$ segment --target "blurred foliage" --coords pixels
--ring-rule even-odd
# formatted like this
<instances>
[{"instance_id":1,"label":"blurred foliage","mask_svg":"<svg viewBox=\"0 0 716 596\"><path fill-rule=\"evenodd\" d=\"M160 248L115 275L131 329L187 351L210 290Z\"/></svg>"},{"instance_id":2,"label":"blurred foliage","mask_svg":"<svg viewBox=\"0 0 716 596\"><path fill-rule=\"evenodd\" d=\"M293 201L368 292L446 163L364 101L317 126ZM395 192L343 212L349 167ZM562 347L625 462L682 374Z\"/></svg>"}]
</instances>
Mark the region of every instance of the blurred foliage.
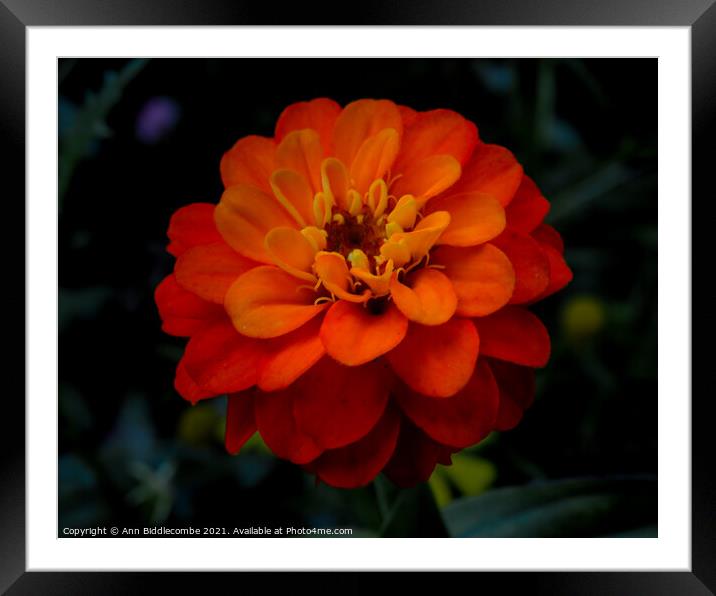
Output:
<instances>
[{"instance_id":1,"label":"blurred foliage","mask_svg":"<svg viewBox=\"0 0 716 596\"><path fill-rule=\"evenodd\" d=\"M101 525L245 526L262 524L354 528L354 536L537 536L650 536L656 533L657 409L657 248L656 59L631 59L179 60L59 60L59 165L61 210L59 224L59 450L59 527ZM539 373L536 400L514 431L491 434L481 445L456 455L451 466L439 466L427 484L402 492L382 477L365 489L344 491L318 484L294 465L274 459L257 434L236 458L224 451L225 398L218 398L192 407L176 394L171 383L184 341L163 335L153 300L153 289L172 268L173 259L165 252L167 223L174 210L193 201L216 202L222 189L217 166L224 151L246 134L271 135L275 120L286 104L323 95L344 103L360 97L387 97L417 109L450 108L475 121L483 140L510 148L553 204L547 219L561 231L575 279L566 290L534 306L552 336L552 359Z\"/></svg>"}]
</instances>

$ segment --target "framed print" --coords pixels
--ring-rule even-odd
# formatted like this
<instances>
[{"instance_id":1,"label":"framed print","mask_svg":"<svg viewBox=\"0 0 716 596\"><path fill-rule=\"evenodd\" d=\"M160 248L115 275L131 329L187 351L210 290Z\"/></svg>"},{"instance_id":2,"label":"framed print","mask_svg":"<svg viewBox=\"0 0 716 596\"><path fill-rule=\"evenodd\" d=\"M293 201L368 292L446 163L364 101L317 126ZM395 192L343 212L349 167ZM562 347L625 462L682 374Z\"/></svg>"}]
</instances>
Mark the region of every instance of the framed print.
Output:
<instances>
[{"instance_id":1,"label":"framed print","mask_svg":"<svg viewBox=\"0 0 716 596\"><path fill-rule=\"evenodd\" d=\"M419 3L423 12L372 6L359 23L341 23L329 11L279 17L218 2L177 9L155 4L141 12L127 2L102 13L92 6L5 2L0 8L5 48L3 138L10 186L7 221L26 221L24 240L7 233L9 256L25 246L25 367L19 350L9 350L8 372L23 370L25 403L7 398L1 586L11 594L146 589L203 582L197 574L134 574L152 571L344 571L332 580L349 589L369 582L363 571L482 571L487 581L551 593L708 593L714 587L713 477L705 428L711 418L707 393L692 390L692 295L692 272L712 249L692 242L692 195L705 184L712 133L715 10L708 1L646 8L621 2L584 14L556 1L538 13L530 6ZM8 291L8 312L18 312L24 302Z\"/></svg>"}]
</instances>

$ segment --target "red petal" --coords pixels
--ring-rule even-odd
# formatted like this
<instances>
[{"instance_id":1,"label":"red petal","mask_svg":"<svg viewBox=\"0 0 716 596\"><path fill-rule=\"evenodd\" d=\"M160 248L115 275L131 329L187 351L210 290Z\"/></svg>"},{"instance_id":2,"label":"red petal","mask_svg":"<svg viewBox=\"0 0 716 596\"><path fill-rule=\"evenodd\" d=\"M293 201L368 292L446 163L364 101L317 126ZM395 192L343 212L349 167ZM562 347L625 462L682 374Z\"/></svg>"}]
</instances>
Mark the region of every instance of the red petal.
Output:
<instances>
[{"instance_id":1,"label":"red petal","mask_svg":"<svg viewBox=\"0 0 716 596\"><path fill-rule=\"evenodd\" d=\"M250 390L239 393L232 394L228 396L225 436L225 446L227 451L233 455L237 454L245 443L257 430L254 413L254 391Z\"/></svg>"},{"instance_id":2,"label":"red petal","mask_svg":"<svg viewBox=\"0 0 716 596\"><path fill-rule=\"evenodd\" d=\"M537 300L541 300L565 287L573 278L573 274L562 255L550 245L542 244L542 250L548 259L550 268L550 281L544 292L537 297Z\"/></svg>"},{"instance_id":3,"label":"red petal","mask_svg":"<svg viewBox=\"0 0 716 596\"><path fill-rule=\"evenodd\" d=\"M264 356L263 347L260 340L249 338L238 333L228 319L222 319L201 331L192 337L187 345L184 360L187 372L201 389L214 395L237 392L246 389L257 382L258 370Z\"/></svg>"},{"instance_id":4,"label":"red petal","mask_svg":"<svg viewBox=\"0 0 716 596\"><path fill-rule=\"evenodd\" d=\"M321 453L321 449L317 446L309 436L301 432L297 427L293 412L294 394L290 389L267 393L258 393L255 400L255 417L259 433L267 445L277 457L288 460L298 464L304 464L313 460Z\"/></svg>"},{"instance_id":5,"label":"red petal","mask_svg":"<svg viewBox=\"0 0 716 596\"><path fill-rule=\"evenodd\" d=\"M549 283L549 262L538 242L529 236L512 230L507 229L491 242L505 253L512 264L515 275L515 284L513 293L509 303L514 304L522 304L534 300L546 289Z\"/></svg>"},{"instance_id":6,"label":"red petal","mask_svg":"<svg viewBox=\"0 0 716 596\"><path fill-rule=\"evenodd\" d=\"M200 387L187 371L185 365L185 357L179 361L176 372L174 383L175 390L179 393L182 398L194 404L203 399L211 398L217 396L218 392L208 391Z\"/></svg>"},{"instance_id":7,"label":"red petal","mask_svg":"<svg viewBox=\"0 0 716 596\"><path fill-rule=\"evenodd\" d=\"M176 336L190 336L224 314L224 309L217 305L206 301L181 287L177 282L175 277L172 273L164 279L157 287L155 291L155 299L162 322L162 330L166 333Z\"/></svg>"},{"instance_id":8,"label":"red petal","mask_svg":"<svg viewBox=\"0 0 716 596\"><path fill-rule=\"evenodd\" d=\"M367 434L375 425L385 410L390 389L390 376L382 362L371 363L358 367L347 367L336 362L328 356L315 365L289 389L294 395L294 413L298 427L302 432L311 437L316 444L325 449L335 449L354 442Z\"/></svg>"},{"instance_id":9,"label":"red petal","mask_svg":"<svg viewBox=\"0 0 716 596\"><path fill-rule=\"evenodd\" d=\"M539 190L533 180L525 174L514 196L514 197L505 210L507 221L507 225L513 229L525 233L532 232L542 221L550 209L550 205Z\"/></svg>"},{"instance_id":10,"label":"red petal","mask_svg":"<svg viewBox=\"0 0 716 596\"><path fill-rule=\"evenodd\" d=\"M445 463L449 464L451 453L454 449L438 443L429 438L425 433L413 425L408 418L402 417L400 432L395 452L383 471L389 479L397 485L404 488L412 487L429 479L437 463Z\"/></svg>"},{"instance_id":11,"label":"red petal","mask_svg":"<svg viewBox=\"0 0 716 596\"><path fill-rule=\"evenodd\" d=\"M182 254L177 260L175 268L175 273L177 281L183 288L210 302L223 305L225 296L229 288L242 274L259 265L258 263L238 254L222 240L222 242L193 247Z\"/></svg>"},{"instance_id":12,"label":"red petal","mask_svg":"<svg viewBox=\"0 0 716 596\"><path fill-rule=\"evenodd\" d=\"M168 232L170 243L167 248L168 252L175 256L179 256L185 251L195 246L217 242L222 240L214 221L214 213L215 205L207 203L194 203L181 208L172 215L169 225Z\"/></svg>"},{"instance_id":13,"label":"red petal","mask_svg":"<svg viewBox=\"0 0 716 596\"><path fill-rule=\"evenodd\" d=\"M495 426L496 430L505 431L514 428L520 421L524 412L534 402L535 388L535 374L532 368L520 366L494 359L489 359L489 364L495 377L499 390L500 402L498 414Z\"/></svg>"},{"instance_id":14,"label":"red petal","mask_svg":"<svg viewBox=\"0 0 716 596\"><path fill-rule=\"evenodd\" d=\"M564 252L564 244L560 234L552 226L543 223L532 232L531 236L541 244L546 244L551 246L561 254Z\"/></svg>"},{"instance_id":15,"label":"red petal","mask_svg":"<svg viewBox=\"0 0 716 596\"><path fill-rule=\"evenodd\" d=\"M514 306L507 306L491 315L485 317L474 319L480 335L480 350L482 355L488 356L531 367L543 367L549 359L550 353L550 341L549 334L539 318L525 308Z\"/></svg>"},{"instance_id":16,"label":"red petal","mask_svg":"<svg viewBox=\"0 0 716 596\"><path fill-rule=\"evenodd\" d=\"M397 392L397 399L404 413L431 438L440 443L460 448L471 446L481 441L493 428L499 405L498 388L489 366L482 359L478 359L473 376L465 387L454 396L444 399L438 399L418 394L406 388Z\"/></svg>"},{"instance_id":17,"label":"red petal","mask_svg":"<svg viewBox=\"0 0 716 596\"><path fill-rule=\"evenodd\" d=\"M437 397L448 397L455 394L467 384L472 375L477 358L480 341L475 327L470 320L454 318L440 326L425 326L411 323L406 337L395 349L388 353L387 358L397 374L409 387L422 394Z\"/></svg>"},{"instance_id":18,"label":"red petal","mask_svg":"<svg viewBox=\"0 0 716 596\"><path fill-rule=\"evenodd\" d=\"M220 167L221 177L225 188L239 184L246 184L270 193L269 177L275 168L275 156L276 146L273 139L252 135L238 140L233 147L222 156Z\"/></svg>"},{"instance_id":19,"label":"red petal","mask_svg":"<svg viewBox=\"0 0 716 596\"><path fill-rule=\"evenodd\" d=\"M329 485L340 488L356 488L370 483L384 467L394 452L400 427L400 417L394 408L388 407L380 420L370 432L360 440L344 447L326 452L310 465L309 469L315 472L318 478Z\"/></svg>"},{"instance_id":20,"label":"red petal","mask_svg":"<svg viewBox=\"0 0 716 596\"><path fill-rule=\"evenodd\" d=\"M325 353L325 349L319 335L321 324L320 318L316 318L294 331L282 336L272 339L265 340L267 355L259 374L258 387L264 391L274 391L286 388L317 362Z\"/></svg>"}]
</instances>

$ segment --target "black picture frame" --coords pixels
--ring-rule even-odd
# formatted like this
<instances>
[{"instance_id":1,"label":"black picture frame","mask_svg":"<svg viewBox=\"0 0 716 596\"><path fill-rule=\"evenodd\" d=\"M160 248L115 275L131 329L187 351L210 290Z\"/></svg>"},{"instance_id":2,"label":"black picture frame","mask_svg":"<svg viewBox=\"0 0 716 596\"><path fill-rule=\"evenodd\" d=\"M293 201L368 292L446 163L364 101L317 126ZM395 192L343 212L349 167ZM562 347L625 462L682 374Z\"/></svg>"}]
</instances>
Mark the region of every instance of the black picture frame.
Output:
<instances>
[{"instance_id":1,"label":"black picture frame","mask_svg":"<svg viewBox=\"0 0 716 596\"><path fill-rule=\"evenodd\" d=\"M383 25L680 26L692 28L692 197L703 195L694 224L704 225L713 220L705 210L713 204L712 159L716 126L716 7L713 0L568 0L497 0L478 2L464 0L362 1L359 13L349 14L342 3L251 3L240 0L153 0L147 3L134 0L0 0L0 102L0 144L3 157L4 221L8 223L3 236L6 271L3 298L6 320L20 321L19 312L25 309L24 261L18 258L19 246L24 246L24 223L25 95L25 28L33 26L164 25ZM48 594L145 593L171 589L170 584L180 582L183 590L206 590L207 580L200 574L25 572L25 461L24 400L24 334L16 345L7 334L3 369L12 383L5 385L0 458L0 590L9 594ZM692 388L692 572L587 572L481 573L479 589L517 590L524 588L539 594L706 594L716 592L716 476L712 460L713 390ZM705 301L714 295L702 287L700 292L692 287L692 315L696 306L701 316L692 336L692 372L698 362L703 370L711 350L695 351L696 344L714 330L714 317L707 314ZM322 590L357 593L373 580L370 575L354 572L319 581ZM692 277L694 286L701 271L709 271L713 249L700 234L697 242L692 226ZM271 579L287 588L294 586L294 574L277 574ZM420 579L422 590L440 589L440 580L424 577ZM249 574L261 583L266 577Z\"/></svg>"}]
</instances>

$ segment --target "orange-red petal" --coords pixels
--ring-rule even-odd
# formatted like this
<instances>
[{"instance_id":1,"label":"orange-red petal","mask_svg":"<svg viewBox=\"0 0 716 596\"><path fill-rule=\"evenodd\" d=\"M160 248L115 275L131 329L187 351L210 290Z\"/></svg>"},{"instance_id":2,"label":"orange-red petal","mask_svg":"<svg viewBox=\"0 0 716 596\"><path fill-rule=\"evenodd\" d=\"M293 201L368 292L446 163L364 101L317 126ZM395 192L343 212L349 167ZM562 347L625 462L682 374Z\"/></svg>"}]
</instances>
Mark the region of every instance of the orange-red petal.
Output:
<instances>
[{"instance_id":1,"label":"orange-red petal","mask_svg":"<svg viewBox=\"0 0 716 596\"><path fill-rule=\"evenodd\" d=\"M270 191L269 176L275 168L275 156L276 146L273 139L253 135L242 138L228 151L223 156L220 163L221 177L225 188L239 184L245 184L266 191Z\"/></svg>"},{"instance_id":2,"label":"orange-red petal","mask_svg":"<svg viewBox=\"0 0 716 596\"><path fill-rule=\"evenodd\" d=\"M478 144L473 153L468 163L464 166L460 180L449 190L451 194L467 192L479 192L489 194L495 198L504 206L509 204L521 182L523 175L523 169L509 150L498 145Z\"/></svg>"},{"instance_id":3,"label":"orange-red petal","mask_svg":"<svg viewBox=\"0 0 716 596\"><path fill-rule=\"evenodd\" d=\"M405 127L402 144L402 149L393 169L393 173L400 173L406 169L412 164L434 155L446 154L454 157L461 165L466 163L475 148L478 138L477 129L475 125L454 111L443 109L416 113L410 120L410 125Z\"/></svg>"},{"instance_id":4,"label":"orange-red petal","mask_svg":"<svg viewBox=\"0 0 716 596\"><path fill-rule=\"evenodd\" d=\"M541 247L549 262L550 274L550 280L548 285L543 292L537 298L538 301L549 296L563 288L573 279L573 274L561 253L551 246L543 243Z\"/></svg>"},{"instance_id":5,"label":"orange-red petal","mask_svg":"<svg viewBox=\"0 0 716 596\"><path fill-rule=\"evenodd\" d=\"M295 392L290 388L285 390L266 393L258 392L255 399L255 417L258 430L265 443L277 457L288 460L297 464L304 464L310 462L320 455L322 451L309 436L302 432L297 428L293 410Z\"/></svg>"},{"instance_id":6,"label":"orange-red petal","mask_svg":"<svg viewBox=\"0 0 716 596\"><path fill-rule=\"evenodd\" d=\"M507 306L490 316L473 319L480 335L480 351L482 355L489 356L517 364L533 367L543 367L549 359L550 353L550 340L548 332L538 317L523 307L513 306Z\"/></svg>"},{"instance_id":7,"label":"orange-red petal","mask_svg":"<svg viewBox=\"0 0 716 596\"><path fill-rule=\"evenodd\" d=\"M168 230L168 235L170 243L167 247L168 252L174 256L178 256L188 249L198 245L207 244L222 241L214 220L214 213L215 205L207 203L194 203L178 209L171 217Z\"/></svg>"},{"instance_id":8,"label":"orange-red petal","mask_svg":"<svg viewBox=\"0 0 716 596\"><path fill-rule=\"evenodd\" d=\"M311 197L321 189L321 163L323 159L323 150L318 132L310 129L294 130L286 135L279 145L276 151L276 169L289 169L301 175L311 186L312 191Z\"/></svg>"},{"instance_id":9,"label":"orange-red petal","mask_svg":"<svg viewBox=\"0 0 716 596\"><path fill-rule=\"evenodd\" d=\"M315 318L294 331L273 339L265 340L266 356L259 372L258 381L258 387L264 391L274 391L286 388L322 358L325 353L325 349L319 335L321 324L320 318Z\"/></svg>"},{"instance_id":10,"label":"orange-red petal","mask_svg":"<svg viewBox=\"0 0 716 596\"><path fill-rule=\"evenodd\" d=\"M246 185L238 185L225 190L219 203L216 207L214 215L216 226L224 240L236 251L248 258L265 263L273 263L265 248L264 241L266 233L276 227L284 226L295 227L297 223L273 196Z\"/></svg>"},{"instance_id":11,"label":"orange-red petal","mask_svg":"<svg viewBox=\"0 0 716 596\"><path fill-rule=\"evenodd\" d=\"M494 239L492 243L505 253L512 264L515 275L515 284L514 291L510 300L510 304L522 304L532 301L543 293L549 284L550 278L549 261L539 243L529 236L507 228L500 236Z\"/></svg>"},{"instance_id":12,"label":"orange-red petal","mask_svg":"<svg viewBox=\"0 0 716 596\"><path fill-rule=\"evenodd\" d=\"M300 226L301 228L315 224L315 213L313 208L314 196L310 183L302 174L290 169L281 169L275 171L271 176L271 187L277 200L291 216L295 222L292 227Z\"/></svg>"},{"instance_id":13,"label":"orange-red petal","mask_svg":"<svg viewBox=\"0 0 716 596\"><path fill-rule=\"evenodd\" d=\"M398 153L400 142L398 131L392 128L386 128L364 141L357 152L350 168L350 175L353 181L353 186L361 195L365 193L373 181L384 176L390 169Z\"/></svg>"},{"instance_id":14,"label":"orange-red petal","mask_svg":"<svg viewBox=\"0 0 716 596\"><path fill-rule=\"evenodd\" d=\"M390 389L391 374L383 362L376 362L357 367L347 367L328 357L324 357L288 389L294 393L293 409L298 429L312 438L316 445L324 449L335 449L357 441L368 433L375 425L385 410Z\"/></svg>"},{"instance_id":15,"label":"orange-red petal","mask_svg":"<svg viewBox=\"0 0 716 596\"><path fill-rule=\"evenodd\" d=\"M393 407L388 407L380 420L368 434L358 441L344 447L328 451L321 455L318 459L307 466L309 470L315 473L320 480L332 486L340 488L355 488L366 485L372 481L384 467L390 459L395 449L400 427L400 417Z\"/></svg>"},{"instance_id":16,"label":"orange-red petal","mask_svg":"<svg viewBox=\"0 0 716 596\"><path fill-rule=\"evenodd\" d=\"M172 273L164 279L157 287L155 291L155 299L162 322L162 330L166 333L176 336L191 336L212 321L224 315L224 309L220 306L202 299L195 294L185 289L178 284L175 277Z\"/></svg>"},{"instance_id":17,"label":"orange-red petal","mask_svg":"<svg viewBox=\"0 0 716 596\"><path fill-rule=\"evenodd\" d=\"M194 379L189 374L186 369L184 357L179 362L176 371L174 383L174 387L181 397L195 405L198 401L205 399L215 397L218 393L200 387Z\"/></svg>"},{"instance_id":18,"label":"orange-red petal","mask_svg":"<svg viewBox=\"0 0 716 596\"><path fill-rule=\"evenodd\" d=\"M475 326L470 320L454 318L440 326L425 326L411 323L406 337L395 349L388 353L387 358L394 370L403 381L414 390L425 395L436 397L448 397L457 393L467 384L473 373L478 354L480 342Z\"/></svg>"},{"instance_id":19,"label":"orange-red petal","mask_svg":"<svg viewBox=\"0 0 716 596\"><path fill-rule=\"evenodd\" d=\"M445 399L437 399L419 394L406 388L397 392L398 403L405 414L430 437L440 443L460 448L464 448L480 442L493 429L499 406L499 396L497 384L488 364L480 357L475 367L474 373L465 387L453 396Z\"/></svg>"},{"instance_id":20,"label":"orange-red petal","mask_svg":"<svg viewBox=\"0 0 716 596\"><path fill-rule=\"evenodd\" d=\"M231 286L226 295L224 305L236 329L240 334L257 338L270 338L279 336L299 328L326 308L326 304L314 305L315 293L300 280L275 267L269 266L260 266L249 271L237 279Z\"/></svg>"},{"instance_id":21,"label":"orange-red petal","mask_svg":"<svg viewBox=\"0 0 716 596\"><path fill-rule=\"evenodd\" d=\"M423 325L441 325L450 319L455 312L458 299L450 279L435 268L423 268L408 276L404 285L394 277L391 281L390 288L392 299L399 310L410 320Z\"/></svg>"},{"instance_id":22,"label":"orange-red petal","mask_svg":"<svg viewBox=\"0 0 716 596\"><path fill-rule=\"evenodd\" d=\"M390 187L390 193L398 197L408 194L424 200L435 196L449 188L461 177L461 164L451 155L442 154L430 156L407 165L403 173Z\"/></svg>"},{"instance_id":23,"label":"orange-red petal","mask_svg":"<svg viewBox=\"0 0 716 596\"><path fill-rule=\"evenodd\" d=\"M496 237L504 230L506 223L505 211L499 202L491 195L473 192L455 195L451 194L437 197L428 202L425 209L426 214L441 210L447 211L451 217L450 224L441 235L437 243L453 246L472 246L484 243Z\"/></svg>"},{"instance_id":24,"label":"orange-red petal","mask_svg":"<svg viewBox=\"0 0 716 596\"><path fill-rule=\"evenodd\" d=\"M281 114L276 124L275 131L275 138L278 143L289 133L295 130L312 129L318 133L324 152L328 153L336 119L341 111L341 107L333 100L326 98L318 98L308 101L299 102L289 105Z\"/></svg>"},{"instance_id":25,"label":"orange-red petal","mask_svg":"<svg viewBox=\"0 0 716 596\"><path fill-rule=\"evenodd\" d=\"M218 304L223 304L226 293L235 280L243 274L259 264L242 256L222 241L218 243L197 246L186 251L178 258L175 267L175 275L179 285L203 299Z\"/></svg>"},{"instance_id":26,"label":"orange-red petal","mask_svg":"<svg viewBox=\"0 0 716 596\"><path fill-rule=\"evenodd\" d=\"M535 376L534 369L494 359L489 359L489 364L497 381L500 397L500 402L497 419L495 425L496 430L505 431L514 428L522 418L524 411L534 402L535 388Z\"/></svg>"},{"instance_id":27,"label":"orange-red petal","mask_svg":"<svg viewBox=\"0 0 716 596\"><path fill-rule=\"evenodd\" d=\"M511 262L503 252L490 243L477 246L464 248L444 246L439 247L431 253L431 263L444 266L443 272L451 281L458 300L456 313L461 316L484 316L494 312L508 303L512 296L515 284L515 275Z\"/></svg>"},{"instance_id":28,"label":"orange-red petal","mask_svg":"<svg viewBox=\"0 0 716 596\"><path fill-rule=\"evenodd\" d=\"M350 169L354 158L365 140L375 135L384 129L389 128L395 129L401 137L403 128L401 115L396 105L388 100L361 99L348 104L337 118L334 129L332 143L333 155L339 159Z\"/></svg>"},{"instance_id":29,"label":"orange-red petal","mask_svg":"<svg viewBox=\"0 0 716 596\"><path fill-rule=\"evenodd\" d=\"M240 335L227 319L222 319L205 328L193 336L187 345L183 361L187 373L202 390L214 395L241 391L255 384L258 376L258 370L263 358L263 347L260 341Z\"/></svg>"},{"instance_id":30,"label":"orange-red petal","mask_svg":"<svg viewBox=\"0 0 716 596\"><path fill-rule=\"evenodd\" d=\"M276 265L294 277L315 283L316 279L311 270L316 252L315 247L307 237L295 228L285 227L277 227L268 232L265 238L265 246L267 251Z\"/></svg>"},{"instance_id":31,"label":"orange-red petal","mask_svg":"<svg viewBox=\"0 0 716 596\"><path fill-rule=\"evenodd\" d=\"M228 452L233 455L238 454L240 450L246 442L257 431L254 412L254 399L255 391L251 390L247 390L239 393L235 393L228 396L225 435L225 447Z\"/></svg>"},{"instance_id":32,"label":"orange-red petal","mask_svg":"<svg viewBox=\"0 0 716 596\"><path fill-rule=\"evenodd\" d=\"M542 221L547 214L550 208L550 204L544 197L532 179L525 174L512 200L506 208L507 225L514 230L526 233L532 232Z\"/></svg>"},{"instance_id":33,"label":"orange-red petal","mask_svg":"<svg viewBox=\"0 0 716 596\"><path fill-rule=\"evenodd\" d=\"M320 332L320 336L327 353L336 360L348 366L355 366L369 362L390 351L402 341L408 329L408 321L394 304L389 304L382 313L373 313L360 304L339 300L333 304L324 317Z\"/></svg>"}]
</instances>

